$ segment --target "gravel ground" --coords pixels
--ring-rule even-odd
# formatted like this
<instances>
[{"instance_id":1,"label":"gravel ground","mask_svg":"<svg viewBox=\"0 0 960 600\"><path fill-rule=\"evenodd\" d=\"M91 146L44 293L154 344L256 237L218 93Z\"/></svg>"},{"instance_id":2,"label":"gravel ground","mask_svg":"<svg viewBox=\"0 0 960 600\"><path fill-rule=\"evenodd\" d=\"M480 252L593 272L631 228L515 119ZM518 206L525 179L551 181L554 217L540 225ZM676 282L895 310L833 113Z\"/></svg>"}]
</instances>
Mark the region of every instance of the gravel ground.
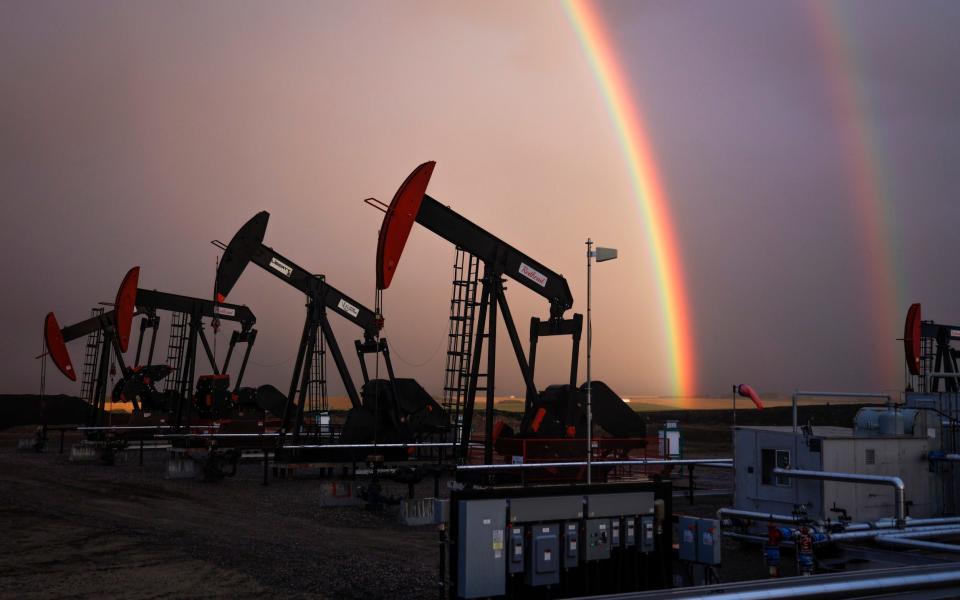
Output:
<instances>
[{"instance_id":1,"label":"gravel ground","mask_svg":"<svg viewBox=\"0 0 960 600\"><path fill-rule=\"evenodd\" d=\"M437 532L433 526L410 528L397 524L396 508L373 512L359 507L322 507L319 479L271 480L268 487L261 486L262 465L255 462L242 465L237 476L217 483L164 479L166 452L148 452L145 466L138 466L135 453L129 462L112 465L69 463L67 454L57 454L58 439L51 439L51 448L43 454L15 451L17 437L29 436L33 428L17 428L0 434L0 598L236 598L259 597L312 598L436 598ZM726 540L723 547L724 563L718 574L724 582L766 577L760 547ZM698 496L693 503L677 494L673 506L675 513L712 516L718 507L730 504L730 495ZM862 568L902 564L907 555L873 550L866 559L851 556L840 568ZM731 471L697 469L697 489L731 490ZM729 456L725 437L707 447L691 449L690 455ZM432 481L422 482L417 497L432 496ZM792 557L784 557L784 575L793 574ZM403 495L407 487L394 484L391 494ZM676 480L677 489L686 486L686 477ZM915 556L921 563L936 558Z\"/></svg>"},{"instance_id":2,"label":"gravel ground","mask_svg":"<svg viewBox=\"0 0 960 600\"><path fill-rule=\"evenodd\" d=\"M160 451L142 468L133 463L110 467L94 464L73 464L53 450L43 454L16 452L13 439L2 439L0 451L0 530L5 540L0 545L0 598L134 597L138 598L191 597L434 598L438 552L434 527L409 528L397 524L395 510L376 512L357 507L321 507L318 480L272 480L268 487L260 485L262 471L257 464L243 465L237 477L216 483L163 479L165 464Z\"/></svg>"}]
</instances>

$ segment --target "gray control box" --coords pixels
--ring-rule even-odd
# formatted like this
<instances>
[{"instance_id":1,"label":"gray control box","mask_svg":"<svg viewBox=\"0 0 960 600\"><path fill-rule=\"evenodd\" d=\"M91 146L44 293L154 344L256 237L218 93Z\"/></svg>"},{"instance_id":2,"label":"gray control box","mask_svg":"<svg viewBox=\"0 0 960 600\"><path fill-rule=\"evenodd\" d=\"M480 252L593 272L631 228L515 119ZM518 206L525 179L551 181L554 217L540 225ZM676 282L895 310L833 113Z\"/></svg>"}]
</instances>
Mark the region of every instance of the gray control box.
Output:
<instances>
[{"instance_id":1,"label":"gray control box","mask_svg":"<svg viewBox=\"0 0 960 600\"><path fill-rule=\"evenodd\" d=\"M621 545L621 517L616 517L611 520L611 548L619 548Z\"/></svg>"},{"instance_id":2,"label":"gray control box","mask_svg":"<svg viewBox=\"0 0 960 600\"><path fill-rule=\"evenodd\" d=\"M533 586L538 586L558 584L560 580L560 564L562 559L560 549L560 525L556 523L550 524L538 524L529 526L530 535L528 565L526 572L526 584Z\"/></svg>"},{"instance_id":3,"label":"gray control box","mask_svg":"<svg viewBox=\"0 0 960 600\"><path fill-rule=\"evenodd\" d=\"M699 519L697 526L698 535L697 542L697 562L710 565L721 565L721 545L720 522L714 519Z\"/></svg>"},{"instance_id":4,"label":"gray control box","mask_svg":"<svg viewBox=\"0 0 960 600\"><path fill-rule=\"evenodd\" d=\"M636 545L636 524L637 520L634 516L624 517L624 524L623 539L625 547L632 547Z\"/></svg>"},{"instance_id":5,"label":"gray control box","mask_svg":"<svg viewBox=\"0 0 960 600\"><path fill-rule=\"evenodd\" d=\"M640 517L639 521L640 525L639 538L640 551L644 553L651 553L655 551L655 520L653 515L647 515Z\"/></svg>"},{"instance_id":6,"label":"gray control box","mask_svg":"<svg viewBox=\"0 0 960 600\"><path fill-rule=\"evenodd\" d=\"M611 555L611 541L610 537L611 523L609 519L590 519L586 521L585 532L585 559L588 561L609 559Z\"/></svg>"},{"instance_id":7,"label":"gray control box","mask_svg":"<svg viewBox=\"0 0 960 600\"><path fill-rule=\"evenodd\" d=\"M491 500L461 500L458 505L458 524L459 530L457 595L462 598L474 598L504 595L506 590L506 577L507 569L505 551L505 535L507 503L505 499Z\"/></svg>"},{"instance_id":8,"label":"gray control box","mask_svg":"<svg viewBox=\"0 0 960 600\"><path fill-rule=\"evenodd\" d=\"M564 547L563 566L566 570L575 567L579 564L580 547L579 522L565 522L564 538L563 541Z\"/></svg>"},{"instance_id":9,"label":"gray control box","mask_svg":"<svg viewBox=\"0 0 960 600\"><path fill-rule=\"evenodd\" d=\"M512 574L515 573L522 573L524 569L525 552L524 545L524 528L521 526L513 526L508 529L509 533L508 556L508 572Z\"/></svg>"}]
</instances>

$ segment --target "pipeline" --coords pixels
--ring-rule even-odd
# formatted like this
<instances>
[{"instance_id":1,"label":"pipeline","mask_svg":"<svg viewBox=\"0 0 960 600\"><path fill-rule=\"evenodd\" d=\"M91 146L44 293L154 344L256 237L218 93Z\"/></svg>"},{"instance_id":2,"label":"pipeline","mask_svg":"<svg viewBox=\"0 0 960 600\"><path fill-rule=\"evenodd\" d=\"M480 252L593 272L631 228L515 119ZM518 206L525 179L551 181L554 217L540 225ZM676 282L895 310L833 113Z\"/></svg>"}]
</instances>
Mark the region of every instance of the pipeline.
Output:
<instances>
[{"instance_id":1,"label":"pipeline","mask_svg":"<svg viewBox=\"0 0 960 600\"><path fill-rule=\"evenodd\" d=\"M649 459L592 461L588 465L592 467L605 466L633 466L656 465L697 465L706 467L727 468L733 469L732 459L724 458L714 459ZM584 461L573 461L569 462L517 463L509 463L482 465L465 465L456 467L458 471L530 469L541 468L587 467L588 463Z\"/></svg>"},{"instance_id":2,"label":"pipeline","mask_svg":"<svg viewBox=\"0 0 960 600\"><path fill-rule=\"evenodd\" d=\"M783 469L778 467L773 469L773 474L783 476L795 478L847 482L890 486L894 488L895 516L897 527L902 527L906 520L905 486L901 478L894 476L887 476L805 470L789 469Z\"/></svg>"},{"instance_id":3,"label":"pipeline","mask_svg":"<svg viewBox=\"0 0 960 600\"><path fill-rule=\"evenodd\" d=\"M625 593L604 597L611 600L646 600L672 598L678 600L751 600L790 599L815 600L873 596L877 593L890 594L900 593L915 594L924 590L952 591L960 587L960 571L955 563L919 566L913 565L848 573L825 574L814 577L794 577L782 579L727 583L700 587Z\"/></svg>"},{"instance_id":4,"label":"pipeline","mask_svg":"<svg viewBox=\"0 0 960 600\"><path fill-rule=\"evenodd\" d=\"M794 515L785 515L728 508L721 508L716 511L717 520L723 521L724 517L740 518L765 522L770 523L799 523L805 519ZM820 524L820 521L813 522Z\"/></svg>"},{"instance_id":5,"label":"pipeline","mask_svg":"<svg viewBox=\"0 0 960 600\"><path fill-rule=\"evenodd\" d=\"M812 522L814 527L826 527L830 524L820 520L809 520L798 516L778 514L729 508L719 508L716 513L717 519L722 521L726 518L737 518L768 523L788 524L806 522ZM896 520L891 517L873 522L866 522L848 523L842 526L843 532L862 531L871 531L889 529L897 526ZM906 518L903 524L906 529L925 526L944 525L960 525L960 517L915 518ZM836 524L842 524L838 520Z\"/></svg>"},{"instance_id":6,"label":"pipeline","mask_svg":"<svg viewBox=\"0 0 960 600\"><path fill-rule=\"evenodd\" d=\"M922 549L943 552L947 552L960 554L960 545L929 541L916 539L906 536L879 536L876 541L882 545L893 546L891 547Z\"/></svg>"}]
</instances>

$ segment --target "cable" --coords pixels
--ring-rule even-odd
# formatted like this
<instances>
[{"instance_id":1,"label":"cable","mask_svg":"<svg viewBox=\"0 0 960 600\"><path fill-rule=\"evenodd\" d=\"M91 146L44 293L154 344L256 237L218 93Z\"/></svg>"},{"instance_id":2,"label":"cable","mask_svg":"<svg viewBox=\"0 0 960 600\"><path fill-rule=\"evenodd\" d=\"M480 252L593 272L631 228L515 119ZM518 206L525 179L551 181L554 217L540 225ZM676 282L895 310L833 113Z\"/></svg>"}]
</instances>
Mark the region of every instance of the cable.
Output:
<instances>
[{"instance_id":1,"label":"cable","mask_svg":"<svg viewBox=\"0 0 960 600\"><path fill-rule=\"evenodd\" d=\"M260 363L255 361L251 359L248 359L248 362L257 366L267 368L271 368L279 366L290 362L296 355L296 353L283 360L275 363Z\"/></svg>"},{"instance_id":2,"label":"cable","mask_svg":"<svg viewBox=\"0 0 960 600\"><path fill-rule=\"evenodd\" d=\"M420 367L425 365L434 360L439 352L443 347L449 331L449 324L445 323L444 322L443 333L438 344L427 359L422 362L410 362L404 359L402 355L396 350L396 343L394 340L393 352L396 357L404 364L411 367Z\"/></svg>"}]
</instances>

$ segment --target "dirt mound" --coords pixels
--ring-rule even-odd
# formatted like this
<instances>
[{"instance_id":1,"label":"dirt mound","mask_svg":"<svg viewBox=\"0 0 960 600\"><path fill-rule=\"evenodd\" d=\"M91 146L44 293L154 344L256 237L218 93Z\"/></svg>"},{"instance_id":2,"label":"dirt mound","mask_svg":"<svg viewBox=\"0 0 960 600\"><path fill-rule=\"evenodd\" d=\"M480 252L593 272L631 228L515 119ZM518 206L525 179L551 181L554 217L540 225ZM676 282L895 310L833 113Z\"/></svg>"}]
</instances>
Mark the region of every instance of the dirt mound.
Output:
<instances>
[{"instance_id":1,"label":"dirt mound","mask_svg":"<svg viewBox=\"0 0 960 600\"><path fill-rule=\"evenodd\" d=\"M27 395L0 395L0 430L16 426L38 424L43 423L43 414L39 395ZM79 424L84 422L89 415L90 407L78 397L63 395L48 395L44 399L47 424Z\"/></svg>"}]
</instances>

